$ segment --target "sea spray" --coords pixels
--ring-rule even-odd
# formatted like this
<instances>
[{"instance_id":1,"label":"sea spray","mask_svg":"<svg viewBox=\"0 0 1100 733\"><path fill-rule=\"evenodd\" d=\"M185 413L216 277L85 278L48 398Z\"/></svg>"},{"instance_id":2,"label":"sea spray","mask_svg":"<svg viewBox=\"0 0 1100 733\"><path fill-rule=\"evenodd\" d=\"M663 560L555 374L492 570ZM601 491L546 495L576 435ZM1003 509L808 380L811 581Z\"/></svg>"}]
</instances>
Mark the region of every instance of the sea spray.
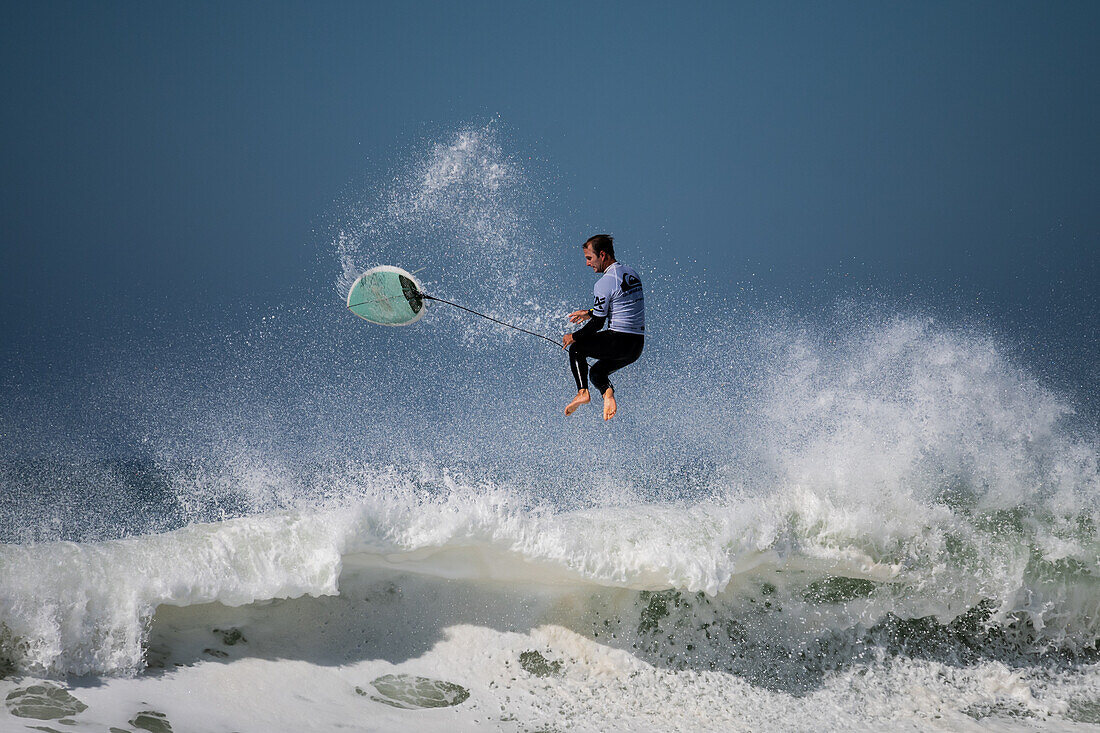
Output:
<instances>
[{"instance_id":1,"label":"sea spray","mask_svg":"<svg viewBox=\"0 0 1100 733\"><path fill-rule=\"evenodd\" d=\"M557 253L563 243L545 240L538 229L539 187L515 156L505 151L503 136L498 123L460 129L448 141L431 144L426 152L412 155L387 186L345 203L333 237L340 270L335 289L343 296L359 273L377 264L395 264L422 273L427 292L458 299L493 316L536 330L550 328L548 308L563 291L562 284L551 277L554 271L546 257L547 250ZM462 328L474 331L479 337L512 338L504 330L462 319ZM443 314L442 319L462 318L461 314Z\"/></svg>"}]
</instances>

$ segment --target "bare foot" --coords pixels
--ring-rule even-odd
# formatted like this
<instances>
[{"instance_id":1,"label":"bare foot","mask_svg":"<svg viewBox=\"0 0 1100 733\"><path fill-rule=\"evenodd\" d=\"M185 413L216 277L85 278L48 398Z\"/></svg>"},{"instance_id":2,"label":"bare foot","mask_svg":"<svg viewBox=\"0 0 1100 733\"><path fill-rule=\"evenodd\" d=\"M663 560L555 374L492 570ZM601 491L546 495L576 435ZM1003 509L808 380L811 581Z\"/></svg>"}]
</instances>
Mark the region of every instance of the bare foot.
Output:
<instances>
[{"instance_id":1,"label":"bare foot","mask_svg":"<svg viewBox=\"0 0 1100 733\"><path fill-rule=\"evenodd\" d=\"M590 402L589 390L583 389L578 391L577 396L569 403L565 409L565 415L571 415L580 406Z\"/></svg>"},{"instance_id":2,"label":"bare foot","mask_svg":"<svg viewBox=\"0 0 1100 733\"><path fill-rule=\"evenodd\" d=\"M617 405L614 396L613 388L608 388L603 394L604 409L603 412L605 421L614 417L617 411Z\"/></svg>"}]
</instances>

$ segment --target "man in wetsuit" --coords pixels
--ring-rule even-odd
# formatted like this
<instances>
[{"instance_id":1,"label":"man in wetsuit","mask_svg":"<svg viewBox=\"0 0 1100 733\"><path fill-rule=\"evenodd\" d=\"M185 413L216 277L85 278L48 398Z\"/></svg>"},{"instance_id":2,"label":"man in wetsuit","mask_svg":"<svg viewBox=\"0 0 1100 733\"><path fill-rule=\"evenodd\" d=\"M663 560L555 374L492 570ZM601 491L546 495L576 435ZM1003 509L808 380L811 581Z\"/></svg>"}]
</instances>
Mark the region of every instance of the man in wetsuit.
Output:
<instances>
[{"instance_id":1,"label":"man in wetsuit","mask_svg":"<svg viewBox=\"0 0 1100 733\"><path fill-rule=\"evenodd\" d=\"M572 323L588 322L574 333L564 335L562 343L569 353L571 368L579 393L565 409L565 414L570 415L580 406L590 402L588 378L603 397L605 421L616 415L617 405L608 374L636 361L642 353L644 342L644 301L641 281L634 269L615 260L612 236L602 234L591 237L584 245L585 264L601 275L594 288L594 304L591 309L575 311L567 316ZM598 360L589 370L588 357ZM606 323L609 329L601 330Z\"/></svg>"}]
</instances>

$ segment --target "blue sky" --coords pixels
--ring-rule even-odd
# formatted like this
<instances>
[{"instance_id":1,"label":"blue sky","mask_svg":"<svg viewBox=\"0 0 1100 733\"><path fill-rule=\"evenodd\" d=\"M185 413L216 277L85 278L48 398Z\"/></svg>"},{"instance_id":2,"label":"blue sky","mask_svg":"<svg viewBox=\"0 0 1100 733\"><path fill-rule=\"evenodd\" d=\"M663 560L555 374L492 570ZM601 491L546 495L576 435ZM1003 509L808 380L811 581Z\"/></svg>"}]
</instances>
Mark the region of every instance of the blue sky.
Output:
<instances>
[{"instance_id":1,"label":"blue sky","mask_svg":"<svg viewBox=\"0 0 1100 733\"><path fill-rule=\"evenodd\" d=\"M611 230L654 268L703 267L710 282L752 283L793 303L868 288L900 301L912 297L992 320L1038 344L1046 360L1071 360L1069 371L1089 391L1100 385L1094 366L1100 310L1096 286L1100 271L1100 5L1091 2L569 3L22 3L0 8L0 332L12 351L4 384L29 384L25 373L87 341L148 331L154 323L230 331L255 316L240 304L263 297L331 297L330 223L335 200L378 184L413 151L466 125L497 121L515 156L529 158L546 194L544 215L564 237Z\"/></svg>"}]
</instances>

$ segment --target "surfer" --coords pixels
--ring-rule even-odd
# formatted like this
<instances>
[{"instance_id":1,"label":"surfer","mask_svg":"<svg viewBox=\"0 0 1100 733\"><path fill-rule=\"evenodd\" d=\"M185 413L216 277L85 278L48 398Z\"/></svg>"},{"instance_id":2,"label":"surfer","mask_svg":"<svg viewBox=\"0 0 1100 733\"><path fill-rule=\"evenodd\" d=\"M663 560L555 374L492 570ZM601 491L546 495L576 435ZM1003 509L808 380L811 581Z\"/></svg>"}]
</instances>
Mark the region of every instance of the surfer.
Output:
<instances>
[{"instance_id":1,"label":"surfer","mask_svg":"<svg viewBox=\"0 0 1100 733\"><path fill-rule=\"evenodd\" d=\"M608 420L615 416L617 408L613 387L609 380L609 374L636 361L642 353L644 342L644 301L641 281L634 269L615 260L612 236L601 234L588 238L583 247L586 265L602 276L594 285L594 303L592 309L573 311L568 317L573 324L588 322L578 330L563 336L562 343L569 353L571 370L578 389L577 396L565 407L565 414L570 415L580 406L590 402L589 379L603 397L604 419ZM597 359L589 370L588 358ZM608 330L601 330L606 322Z\"/></svg>"}]
</instances>

